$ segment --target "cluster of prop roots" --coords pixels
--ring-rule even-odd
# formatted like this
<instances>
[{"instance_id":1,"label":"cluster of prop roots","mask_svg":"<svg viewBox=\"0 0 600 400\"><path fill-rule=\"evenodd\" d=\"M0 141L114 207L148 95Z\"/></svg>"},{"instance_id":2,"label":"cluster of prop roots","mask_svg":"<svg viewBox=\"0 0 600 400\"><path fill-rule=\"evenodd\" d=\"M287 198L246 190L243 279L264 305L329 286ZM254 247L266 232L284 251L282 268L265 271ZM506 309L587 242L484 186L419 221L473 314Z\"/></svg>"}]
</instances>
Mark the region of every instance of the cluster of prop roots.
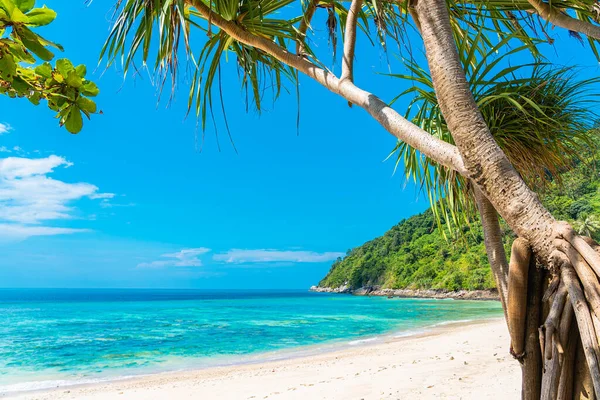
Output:
<instances>
[{"instance_id":1,"label":"cluster of prop roots","mask_svg":"<svg viewBox=\"0 0 600 400\"><path fill-rule=\"evenodd\" d=\"M577 236L567 223L558 223L555 228L554 250L551 257L550 268L538 268L527 241L518 237L513 244L508 278L507 321L511 338L511 353L522 363L523 375L523 399L597 399L600 394L600 246L589 238Z\"/></svg>"}]
</instances>

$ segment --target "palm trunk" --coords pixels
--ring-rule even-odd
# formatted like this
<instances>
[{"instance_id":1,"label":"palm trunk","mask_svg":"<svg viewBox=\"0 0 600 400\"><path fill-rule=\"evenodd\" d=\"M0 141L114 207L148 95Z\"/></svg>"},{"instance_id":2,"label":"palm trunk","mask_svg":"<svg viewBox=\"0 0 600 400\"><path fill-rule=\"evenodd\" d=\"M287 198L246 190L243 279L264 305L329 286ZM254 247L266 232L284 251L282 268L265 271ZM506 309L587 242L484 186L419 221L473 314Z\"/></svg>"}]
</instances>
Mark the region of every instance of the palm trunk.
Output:
<instances>
[{"instance_id":1,"label":"palm trunk","mask_svg":"<svg viewBox=\"0 0 600 400\"><path fill-rule=\"evenodd\" d=\"M474 100L459 58L450 23L446 0L418 0L415 8L423 39L432 80L440 108L462 157L468 176L477 186L514 231L527 242L539 260L548 267L553 266L555 274L560 269L560 276L554 275L555 285L550 285L542 301L549 300L554 306L539 333L542 356L542 362L529 362L528 358L538 359L534 344L536 335L532 330L531 319L539 326L540 321L534 304L529 302L527 309L515 307L520 313L511 319L512 308L507 309L508 321L522 321L523 314L527 313L527 323L523 333L513 332L516 325L509 323L512 338L526 334L525 354L518 354L525 362L523 369L523 399L557 398L560 386L555 378L564 379L574 375L569 371L561 371L559 352L565 351L555 329L567 316L559 302L564 301L566 296L554 294L560 278L567 289L575 316L593 388L596 394L600 394L600 348L598 344L600 333L600 286L597 279L600 274L600 258L583 238L576 236L568 224L559 224L540 202L536 194L530 190L511 164L494 139ZM530 300L539 294L535 288L524 286ZM524 297L510 293L510 297L519 299ZM540 379L546 373L553 374L554 378L548 375ZM583 283L583 291L579 281L579 277Z\"/></svg>"},{"instance_id":2,"label":"palm trunk","mask_svg":"<svg viewBox=\"0 0 600 400\"><path fill-rule=\"evenodd\" d=\"M475 182L495 208L517 235L526 239L538 257L548 261L553 247L553 225L555 220L543 206L534 192L530 190L495 141L475 102L459 58L450 23L446 2L442 0L418 0L416 7L432 80L440 108L455 142L462 156L469 178Z\"/></svg>"}]
</instances>

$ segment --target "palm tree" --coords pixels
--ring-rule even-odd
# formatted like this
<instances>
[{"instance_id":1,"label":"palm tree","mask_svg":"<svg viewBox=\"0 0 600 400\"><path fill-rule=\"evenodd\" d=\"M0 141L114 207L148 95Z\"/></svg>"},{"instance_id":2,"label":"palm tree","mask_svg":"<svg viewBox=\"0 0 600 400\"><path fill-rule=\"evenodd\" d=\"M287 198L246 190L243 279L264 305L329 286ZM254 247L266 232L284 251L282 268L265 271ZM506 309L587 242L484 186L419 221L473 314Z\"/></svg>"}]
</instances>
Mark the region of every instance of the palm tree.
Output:
<instances>
[{"instance_id":1,"label":"palm tree","mask_svg":"<svg viewBox=\"0 0 600 400\"><path fill-rule=\"evenodd\" d=\"M600 220L594 215L587 215L582 219L580 219L574 222L574 228L578 234L583 235L590 237L594 236L600 229Z\"/></svg>"},{"instance_id":2,"label":"palm tree","mask_svg":"<svg viewBox=\"0 0 600 400\"><path fill-rule=\"evenodd\" d=\"M600 394L600 350L594 321L600 320L600 256L586 239L576 235L570 225L557 222L541 203L537 195L518 172L502 149L500 137L494 135L473 92L460 57L459 47L492 49L496 40L521 43L536 57L539 33L546 35L546 22L567 29L574 35L586 34L591 50L597 55L600 26L595 24L598 6L593 0L572 0L550 3L539 0L486 1L467 3L439 0L391 1L383 0L305 0L300 10L291 0L122 0L117 3L115 25L102 52L109 61L122 60L125 72L139 60L145 64L152 52L157 54L152 68L164 84L169 73L175 85L180 53L186 55L195 73L190 86L189 107L196 110L204 125L213 105L212 89L219 85L221 66L226 54L237 60L241 84L260 111L263 87L273 87L276 98L285 81L297 86L300 72L349 102L364 109L388 131L408 146L446 169L448 181L454 182L458 174L477 194L481 216L497 220L496 211L519 237L510 266L507 309L509 321L521 321L521 339L513 337L513 342L525 341L524 398L557 398L574 389L567 382L592 382L593 388L583 384L584 389ZM451 140L445 139L413 123L376 96L354 84L354 63L357 35L364 34L387 50L386 41L391 39L408 48L410 41L406 33L409 28L418 30L422 38L435 97ZM340 77L328 69L310 46L309 29L313 15L321 10L327 13L327 31L335 52L339 27L343 38ZM563 357L550 357L543 368L535 328L543 323L545 328L546 355L551 356L562 348L565 360L575 360L576 338L580 338L585 359L578 357L580 367L560 362ZM529 282L520 293L511 293L510 277L527 277ZM574 313L578 332L563 347L564 333L569 331ZM192 45L191 32L201 32L207 38L198 50ZM545 273L553 279L547 296L541 296ZM541 318L541 303L551 301L548 317ZM531 252L545 269L528 268L533 259ZM495 250L486 228L487 253ZM375 24L375 35L368 28L369 20ZM511 298L521 303L511 307Z\"/></svg>"},{"instance_id":3,"label":"palm tree","mask_svg":"<svg viewBox=\"0 0 600 400\"><path fill-rule=\"evenodd\" d=\"M552 68L541 61L535 64L510 65L503 68L494 68L506 61L506 53L500 51L510 42L510 36L489 49L482 45L482 37L477 35L470 44L461 46L459 55L472 92L482 114L494 138L528 185L542 192L550 181L561 182L561 173L569 169L594 147L591 121L595 121L593 89L600 79L577 80L572 72L565 68ZM471 221L478 205L487 242L488 255L503 304L507 291L508 263L505 256L497 213L464 177L426 157L419 155L415 149L400 141L389 156L396 155L396 167L402 162L406 176L414 178L429 195L430 202L439 227L443 219L450 235L462 232L458 227ZM392 74L392 76L410 81L412 85L399 96L413 95L405 116L425 130L448 142L454 142L440 110L429 74L413 58L405 61L409 74ZM527 45L509 49L511 55L527 50Z\"/></svg>"}]
</instances>

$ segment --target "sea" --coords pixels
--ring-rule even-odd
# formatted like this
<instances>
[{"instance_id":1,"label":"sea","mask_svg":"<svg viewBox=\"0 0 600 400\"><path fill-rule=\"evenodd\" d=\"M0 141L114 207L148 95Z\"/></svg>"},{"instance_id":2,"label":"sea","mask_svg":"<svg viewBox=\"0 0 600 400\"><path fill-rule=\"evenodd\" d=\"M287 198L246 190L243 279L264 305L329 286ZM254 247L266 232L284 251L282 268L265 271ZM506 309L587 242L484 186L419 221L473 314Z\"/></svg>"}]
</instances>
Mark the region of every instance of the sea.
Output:
<instances>
[{"instance_id":1,"label":"sea","mask_svg":"<svg viewBox=\"0 0 600 400\"><path fill-rule=\"evenodd\" d=\"M499 301L466 301L369 297L299 291L197 290L79 289L0 289L0 394L10 393L122 379L143 375L280 359L334 350L341 347L365 345L391 337L407 336L428 330L436 325L503 316Z\"/></svg>"}]
</instances>

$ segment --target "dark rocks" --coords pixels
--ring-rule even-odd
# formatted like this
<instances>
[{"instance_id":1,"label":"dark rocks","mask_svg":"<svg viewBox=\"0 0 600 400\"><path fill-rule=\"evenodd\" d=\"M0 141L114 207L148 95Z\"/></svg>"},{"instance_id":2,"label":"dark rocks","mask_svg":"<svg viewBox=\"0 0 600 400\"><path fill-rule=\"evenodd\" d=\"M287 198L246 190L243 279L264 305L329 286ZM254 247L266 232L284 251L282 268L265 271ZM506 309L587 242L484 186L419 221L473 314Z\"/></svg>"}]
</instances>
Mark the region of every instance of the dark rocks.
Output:
<instances>
[{"instance_id":1,"label":"dark rocks","mask_svg":"<svg viewBox=\"0 0 600 400\"><path fill-rule=\"evenodd\" d=\"M377 286L370 286L353 289L347 286L343 286L335 288L312 286L309 290L315 292L342 293L362 296L366 295L371 296L385 296L389 298L397 297L404 298L425 298L444 299L448 298L462 300L499 300L499 296L497 290L475 290L471 291L465 290L453 291L449 291L437 289L419 289L415 290L409 289L383 289Z\"/></svg>"}]
</instances>

